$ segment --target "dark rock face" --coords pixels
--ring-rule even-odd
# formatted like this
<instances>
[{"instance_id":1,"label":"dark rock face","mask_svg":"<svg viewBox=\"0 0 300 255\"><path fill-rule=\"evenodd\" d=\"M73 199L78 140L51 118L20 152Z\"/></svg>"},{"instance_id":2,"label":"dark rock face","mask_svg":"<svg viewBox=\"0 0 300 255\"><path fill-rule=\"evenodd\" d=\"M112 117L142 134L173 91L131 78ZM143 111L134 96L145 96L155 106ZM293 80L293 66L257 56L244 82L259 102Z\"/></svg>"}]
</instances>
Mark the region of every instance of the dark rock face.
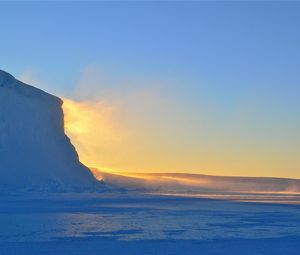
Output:
<instances>
[{"instance_id":1,"label":"dark rock face","mask_svg":"<svg viewBox=\"0 0 300 255\"><path fill-rule=\"evenodd\" d=\"M89 169L79 162L78 155L74 147L64 132L64 123L62 107L62 100L43 91L23 83L17 80L12 76L6 72L0 71L0 190L32 190L67 191L74 191L94 189L99 185L89 170Z\"/></svg>"}]
</instances>

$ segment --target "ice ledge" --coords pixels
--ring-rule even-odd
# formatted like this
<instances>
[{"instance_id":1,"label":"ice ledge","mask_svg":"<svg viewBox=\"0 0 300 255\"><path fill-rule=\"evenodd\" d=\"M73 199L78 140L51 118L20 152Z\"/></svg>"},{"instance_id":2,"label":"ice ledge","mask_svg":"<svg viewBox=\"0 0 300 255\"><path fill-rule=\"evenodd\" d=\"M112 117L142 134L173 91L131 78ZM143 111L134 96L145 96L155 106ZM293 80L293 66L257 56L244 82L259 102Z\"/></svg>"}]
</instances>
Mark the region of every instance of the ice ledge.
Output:
<instances>
[{"instance_id":1,"label":"ice ledge","mask_svg":"<svg viewBox=\"0 0 300 255\"><path fill-rule=\"evenodd\" d=\"M0 88L7 88L15 90L15 92L24 96L28 97L32 97L39 98L43 100L52 101L56 103L60 106L62 105L63 101L59 98L44 91L40 89L34 87L30 85L24 83L16 79L15 78L15 77L8 73L2 70L0 70Z\"/></svg>"},{"instance_id":2,"label":"ice ledge","mask_svg":"<svg viewBox=\"0 0 300 255\"><path fill-rule=\"evenodd\" d=\"M8 87L15 83L16 79L10 74L2 70L0 70L0 86L3 87Z\"/></svg>"}]
</instances>

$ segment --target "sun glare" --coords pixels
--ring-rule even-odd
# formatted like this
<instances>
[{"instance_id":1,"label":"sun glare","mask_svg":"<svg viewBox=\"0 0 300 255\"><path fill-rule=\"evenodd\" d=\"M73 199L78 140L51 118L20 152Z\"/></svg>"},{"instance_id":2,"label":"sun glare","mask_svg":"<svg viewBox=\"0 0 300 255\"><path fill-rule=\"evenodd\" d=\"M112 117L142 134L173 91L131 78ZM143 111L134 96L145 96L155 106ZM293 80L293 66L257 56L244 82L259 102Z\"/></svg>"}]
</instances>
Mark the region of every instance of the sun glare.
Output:
<instances>
[{"instance_id":1,"label":"sun glare","mask_svg":"<svg viewBox=\"0 0 300 255\"><path fill-rule=\"evenodd\" d=\"M101 162L106 151L109 151L112 144L116 145L121 138L121 132L118 124L114 116L114 107L101 102L78 102L68 99L64 99L63 108L64 112L65 132L69 136L79 155L81 162L90 167L92 166L102 168Z\"/></svg>"},{"instance_id":2,"label":"sun glare","mask_svg":"<svg viewBox=\"0 0 300 255\"><path fill-rule=\"evenodd\" d=\"M92 117L91 113L87 105L83 104L76 103L73 101L64 98L64 102L63 106L65 117L64 115L65 126L66 132L75 135L84 134L88 133L91 129L91 125Z\"/></svg>"}]
</instances>

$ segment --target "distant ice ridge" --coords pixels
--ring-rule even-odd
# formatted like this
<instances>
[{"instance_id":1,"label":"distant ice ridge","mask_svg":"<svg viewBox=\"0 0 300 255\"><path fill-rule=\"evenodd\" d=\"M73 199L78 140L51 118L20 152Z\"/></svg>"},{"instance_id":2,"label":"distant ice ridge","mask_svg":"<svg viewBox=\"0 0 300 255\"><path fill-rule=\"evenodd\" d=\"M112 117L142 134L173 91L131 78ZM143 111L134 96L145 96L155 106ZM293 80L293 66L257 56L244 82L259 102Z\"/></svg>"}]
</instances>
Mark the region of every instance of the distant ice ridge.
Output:
<instances>
[{"instance_id":1,"label":"distant ice ridge","mask_svg":"<svg viewBox=\"0 0 300 255\"><path fill-rule=\"evenodd\" d=\"M242 177L220 176L213 176L197 174L155 173L125 173L113 174L104 172L93 168L92 170L97 178L102 180L112 186L120 188L125 187L136 190L164 193L199 194L204 193L217 194L240 193L252 193L256 194L260 193L269 194L267 193L286 194L300 194L300 180L298 179L277 178L263 177Z\"/></svg>"},{"instance_id":2,"label":"distant ice ridge","mask_svg":"<svg viewBox=\"0 0 300 255\"><path fill-rule=\"evenodd\" d=\"M100 185L95 179L87 167L80 163L77 152L64 132L64 118L62 108L62 100L41 90L16 80L12 75L0 70L0 192L40 190L45 191L71 191L94 190Z\"/></svg>"}]
</instances>

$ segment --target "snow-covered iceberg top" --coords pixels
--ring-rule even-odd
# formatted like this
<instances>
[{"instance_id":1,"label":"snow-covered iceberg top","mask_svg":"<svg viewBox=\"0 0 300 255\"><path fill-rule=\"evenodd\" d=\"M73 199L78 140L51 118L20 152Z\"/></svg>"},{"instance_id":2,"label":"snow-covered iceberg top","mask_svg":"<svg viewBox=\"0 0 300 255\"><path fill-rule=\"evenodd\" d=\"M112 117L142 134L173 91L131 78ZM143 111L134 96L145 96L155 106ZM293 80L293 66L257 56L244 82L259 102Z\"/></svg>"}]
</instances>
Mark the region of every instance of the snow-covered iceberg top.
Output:
<instances>
[{"instance_id":1,"label":"snow-covered iceberg top","mask_svg":"<svg viewBox=\"0 0 300 255\"><path fill-rule=\"evenodd\" d=\"M0 192L16 190L20 191L31 190L64 191L90 190L99 185L87 167L80 163L77 152L64 132L64 118L62 108L62 100L41 90L29 85L22 83L6 72L0 70Z\"/></svg>"}]
</instances>

